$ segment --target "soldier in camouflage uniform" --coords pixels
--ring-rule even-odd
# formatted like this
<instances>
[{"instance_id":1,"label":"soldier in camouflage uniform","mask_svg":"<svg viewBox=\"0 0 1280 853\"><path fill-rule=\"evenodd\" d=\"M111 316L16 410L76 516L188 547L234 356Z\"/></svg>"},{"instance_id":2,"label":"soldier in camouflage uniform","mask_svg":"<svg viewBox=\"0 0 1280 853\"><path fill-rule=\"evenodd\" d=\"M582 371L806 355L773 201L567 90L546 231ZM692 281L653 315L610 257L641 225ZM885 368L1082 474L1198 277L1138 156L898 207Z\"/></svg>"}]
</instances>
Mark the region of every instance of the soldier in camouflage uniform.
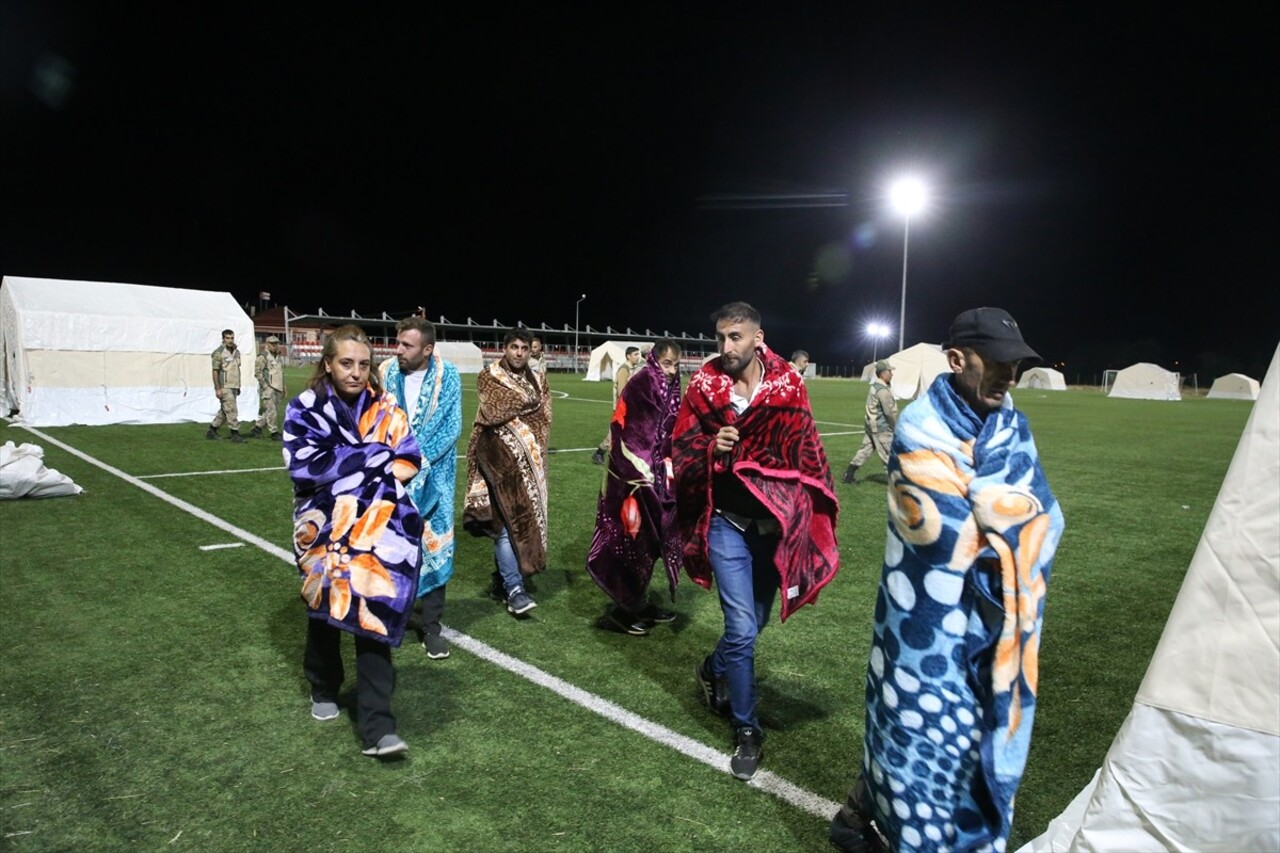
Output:
<instances>
[{"instance_id":1,"label":"soldier in camouflage uniform","mask_svg":"<svg viewBox=\"0 0 1280 853\"><path fill-rule=\"evenodd\" d=\"M261 438L265 427L271 440L280 440L280 433L277 425L285 393L283 366L283 361L279 355L279 338L272 334L265 339L265 351L259 353L255 360L254 373L259 385L259 391L262 404L262 413L251 430L250 437Z\"/></svg>"},{"instance_id":2,"label":"soldier in camouflage uniform","mask_svg":"<svg viewBox=\"0 0 1280 853\"><path fill-rule=\"evenodd\" d=\"M219 438L218 430L225 422L229 428L231 440L236 444L244 441L238 430L239 426L237 400L241 384L240 364L241 355L236 345L234 331L225 328L222 332L222 344L211 353L213 385L220 404L220 410L215 416L206 434L207 438L215 440Z\"/></svg>"},{"instance_id":3,"label":"soldier in camouflage uniform","mask_svg":"<svg viewBox=\"0 0 1280 853\"><path fill-rule=\"evenodd\" d=\"M841 479L845 484L855 484L859 482L856 478L857 469L868 460L873 450L887 467L888 460L898 413L891 386L893 368L887 360L878 360L875 366L876 377L871 384L865 408L863 441Z\"/></svg>"}]
</instances>

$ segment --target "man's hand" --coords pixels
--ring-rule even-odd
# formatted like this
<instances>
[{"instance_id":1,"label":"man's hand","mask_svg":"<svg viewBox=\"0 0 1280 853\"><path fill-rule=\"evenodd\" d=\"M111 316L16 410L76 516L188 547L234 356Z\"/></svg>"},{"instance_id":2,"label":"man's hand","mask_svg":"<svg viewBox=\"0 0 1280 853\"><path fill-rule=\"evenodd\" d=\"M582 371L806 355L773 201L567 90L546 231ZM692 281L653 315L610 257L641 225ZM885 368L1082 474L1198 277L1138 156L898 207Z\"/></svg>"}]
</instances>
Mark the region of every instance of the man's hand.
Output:
<instances>
[{"instance_id":1,"label":"man's hand","mask_svg":"<svg viewBox=\"0 0 1280 853\"><path fill-rule=\"evenodd\" d=\"M732 451L739 439L738 431L735 426L727 425L720 428L715 437L715 448L714 452L716 456L721 456Z\"/></svg>"}]
</instances>

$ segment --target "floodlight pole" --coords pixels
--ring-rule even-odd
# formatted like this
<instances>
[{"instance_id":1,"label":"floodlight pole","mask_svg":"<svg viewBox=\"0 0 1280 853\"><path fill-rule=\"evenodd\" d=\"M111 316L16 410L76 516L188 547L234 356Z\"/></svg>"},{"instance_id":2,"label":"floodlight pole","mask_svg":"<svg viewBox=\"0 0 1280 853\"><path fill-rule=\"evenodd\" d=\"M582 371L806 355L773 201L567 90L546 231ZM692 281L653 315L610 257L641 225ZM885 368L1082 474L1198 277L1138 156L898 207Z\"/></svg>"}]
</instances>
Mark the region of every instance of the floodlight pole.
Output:
<instances>
[{"instance_id":1,"label":"floodlight pole","mask_svg":"<svg viewBox=\"0 0 1280 853\"><path fill-rule=\"evenodd\" d=\"M579 311L580 303L587 298L584 292L575 304L575 322L574 326L575 330L574 365L574 370L575 374L579 372L580 360L579 337Z\"/></svg>"},{"instance_id":2,"label":"floodlight pole","mask_svg":"<svg viewBox=\"0 0 1280 853\"><path fill-rule=\"evenodd\" d=\"M905 312L907 281L909 230L910 215L904 215L904 247L902 276L901 299L898 346L898 351L901 352L904 348Z\"/></svg>"}]
</instances>

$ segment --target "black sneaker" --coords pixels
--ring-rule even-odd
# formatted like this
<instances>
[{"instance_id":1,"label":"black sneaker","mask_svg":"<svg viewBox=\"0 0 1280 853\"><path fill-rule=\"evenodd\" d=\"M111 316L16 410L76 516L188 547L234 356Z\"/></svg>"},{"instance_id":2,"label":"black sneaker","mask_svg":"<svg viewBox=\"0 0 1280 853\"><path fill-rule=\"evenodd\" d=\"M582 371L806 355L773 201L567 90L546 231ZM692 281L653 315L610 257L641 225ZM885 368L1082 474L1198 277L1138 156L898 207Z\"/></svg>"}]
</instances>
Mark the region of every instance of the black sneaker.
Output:
<instances>
[{"instance_id":1,"label":"black sneaker","mask_svg":"<svg viewBox=\"0 0 1280 853\"><path fill-rule=\"evenodd\" d=\"M450 653L449 647L443 637L437 634L427 634L423 642L423 646L427 653L428 658L434 660L444 659L449 657Z\"/></svg>"},{"instance_id":2,"label":"black sneaker","mask_svg":"<svg viewBox=\"0 0 1280 853\"><path fill-rule=\"evenodd\" d=\"M844 853L885 853L886 847L873 823L858 812L850 812L846 807L837 812L829 823L829 840L832 846Z\"/></svg>"},{"instance_id":3,"label":"black sneaker","mask_svg":"<svg viewBox=\"0 0 1280 853\"><path fill-rule=\"evenodd\" d=\"M218 440L220 437L217 428L211 427L206 431L206 438L210 440Z\"/></svg>"},{"instance_id":4,"label":"black sneaker","mask_svg":"<svg viewBox=\"0 0 1280 853\"><path fill-rule=\"evenodd\" d=\"M711 677L710 654L695 670L695 675L701 694L703 704L711 711L719 716L728 717L730 712L728 694L727 676Z\"/></svg>"},{"instance_id":5,"label":"black sneaker","mask_svg":"<svg viewBox=\"0 0 1280 853\"><path fill-rule=\"evenodd\" d=\"M762 742L763 736L761 730L748 726L740 726L735 729L734 734L735 748L730 761L731 772L734 777L741 780L747 780L753 777L762 757Z\"/></svg>"},{"instance_id":6,"label":"black sneaker","mask_svg":"<svg viewBox=\"0 0 1280 853\"><path fill-rule=\"evenodd\" d=\"M523 587L516 587L507 596L507 610L514 615L522 615L538 606L531 596L530 597Z\"/></svg>"},{"instance_id":7,"label":"black sneaker","mask_svg":"<svg viewBox=\"0 0 1280 853\"><path fill-rule=\"evenodd\" d=\"M617 606L609 609L606 619L609 625L619 631L634 636L644 636L648 635L653 624Z\"/></svg>"},{"instance_id":8,"label":"black sneaker","mask_svg":"<svg viewBox=\"0 0 1280 853\"><path fill-rule=\"evenodd\" d=\"M263 430L259 426L255 425L249 433L249 437L254 438L261 438L263 434Z\"/></svg>"},{"instance_id":9,"label":"black sneaker","mask_svg":"<svg viewBox=\"0 0 1280 853\"><path fill-rule=\"evenodd\" d=\"M605 464L606 460L605 452L597 448L592 455L592 461L594 464L601 465Z\"/></svg>"}]
</instances>

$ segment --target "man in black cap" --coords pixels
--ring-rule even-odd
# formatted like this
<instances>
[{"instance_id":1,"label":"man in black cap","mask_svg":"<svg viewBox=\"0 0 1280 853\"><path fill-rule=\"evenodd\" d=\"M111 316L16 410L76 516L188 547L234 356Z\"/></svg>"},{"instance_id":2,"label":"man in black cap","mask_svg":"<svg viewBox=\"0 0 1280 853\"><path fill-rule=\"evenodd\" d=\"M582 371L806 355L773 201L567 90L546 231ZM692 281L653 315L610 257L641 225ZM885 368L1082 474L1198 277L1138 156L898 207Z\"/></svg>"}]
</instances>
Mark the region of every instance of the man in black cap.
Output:
<instances>
[{"instance_id":1,"label":"man in black cap","mask_svg":"<svg viewBox=\"0 0 1280 853\"><path fill-rule=\"evenodd\" d=\"M887 469L890 447L897 420L897 409L891 386L893 368L888 360L878 360L875 365L876 374L871 384L867 398L864 417L864 434L862 443L842 477L845 484L857 484L856 471L869 457L873 449Z\"/></svg>"},{"instance_id":2,"label":"man in black cap","mask_svg":"<svg viewBox=\"0 0 1280 853\"><path fill-rule=\"evenodd\" d=\"M938 376L923 395L904 410L894 435L890 457L887 539L866 676L866 715L862 766L844 805L830 823L830 840L843 851L1006 849L1015 796L1026 765L1038 692L1038 660L1047 583L1065 524L1062 511L1047 482L1028 423L1009 395L1019 363L1041 360L1024 341L1016 321L1000 308L977 308L960 313L952 324L945 352L951 372Z\"/></svg>"}]
</instances>

